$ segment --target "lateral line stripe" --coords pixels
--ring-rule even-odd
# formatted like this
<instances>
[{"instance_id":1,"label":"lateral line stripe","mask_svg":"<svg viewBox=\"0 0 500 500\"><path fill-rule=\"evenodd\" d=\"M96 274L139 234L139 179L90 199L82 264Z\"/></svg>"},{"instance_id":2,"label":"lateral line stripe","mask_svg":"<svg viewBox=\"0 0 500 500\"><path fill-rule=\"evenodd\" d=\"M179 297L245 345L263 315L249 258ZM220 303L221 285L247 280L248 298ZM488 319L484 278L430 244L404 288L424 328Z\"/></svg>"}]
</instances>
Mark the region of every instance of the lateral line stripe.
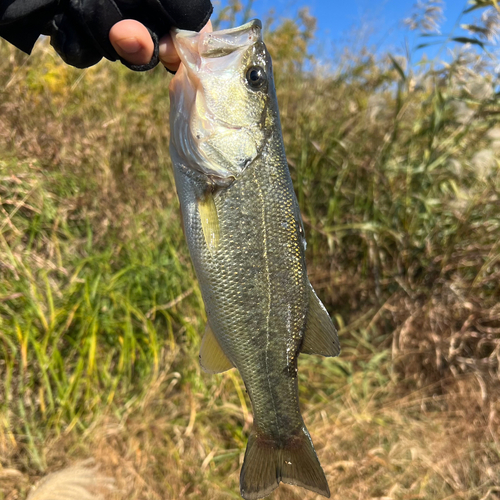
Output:
<instances>
[{"instance_id":1,"label":"lateral line stripe","mask_svg":"<svg viewBox=\"0 0 500 500\"><path fill-rule=\"evenodd\" d=\"M276 421L276 426L280 440L281 440L281 435L277 413L276 404L273 390L269 376L268 356L270 339L270 330L269 332L271 309L271 284L268 259L268 242L266 226L266 216L264 198L261 186L260 186L257 178L255 176L255 181L257 186L259 195L261 199L262 213L263 242L264 244L264 258L267 282L267 289L268 308L266 322L266 345L265 352L266 374L270 394L273 406L274 414Z\"/></svg>"}]
</instances>

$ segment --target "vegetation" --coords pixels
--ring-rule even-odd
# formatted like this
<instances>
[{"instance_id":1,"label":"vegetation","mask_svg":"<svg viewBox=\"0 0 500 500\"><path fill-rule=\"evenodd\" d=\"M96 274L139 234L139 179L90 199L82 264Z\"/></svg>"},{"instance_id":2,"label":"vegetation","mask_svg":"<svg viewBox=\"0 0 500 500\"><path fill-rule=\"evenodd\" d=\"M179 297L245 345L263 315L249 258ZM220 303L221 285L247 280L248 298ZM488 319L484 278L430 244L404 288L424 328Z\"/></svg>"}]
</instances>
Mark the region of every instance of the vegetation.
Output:
<instances>
[{"instance_id":1,"label":"vegetation","mask_svg":"<svg viewBox=\"0 0 500 500\"><path fill-rule=\"evenodd\" d=\"M335 360L302 355L299 368L301 405L335 498L434 499L494 499L500 497L500 371L500 104L488 53L475 51L479 44L464 45L446 65L425 61L416 66L397 56L376 57L368 51L345 55L330 74L313 65L308 50L315 23L304 10L299 19L274 26L266 36L273 57L286 149L308 236L307 260L311 280L339 326L343 354ZM251 420L250 406L238 373L209 376L199 369L197 352L204 325L204 309L182 233L168 150L168 77L162 68L138 75L117 64L103 63L84 71L65 66L44 40L30 58L0 41L0 495L0 500L24 498L35 479L80 459L93 458L116 482L115 499L239 498L238 477ZM282 485L274 499L304 499L302 490ZM489 33L471 29L473 37L485 44ZM228 15L235 23L240 6L234 1Z\"/></svg>"}]
</instances>

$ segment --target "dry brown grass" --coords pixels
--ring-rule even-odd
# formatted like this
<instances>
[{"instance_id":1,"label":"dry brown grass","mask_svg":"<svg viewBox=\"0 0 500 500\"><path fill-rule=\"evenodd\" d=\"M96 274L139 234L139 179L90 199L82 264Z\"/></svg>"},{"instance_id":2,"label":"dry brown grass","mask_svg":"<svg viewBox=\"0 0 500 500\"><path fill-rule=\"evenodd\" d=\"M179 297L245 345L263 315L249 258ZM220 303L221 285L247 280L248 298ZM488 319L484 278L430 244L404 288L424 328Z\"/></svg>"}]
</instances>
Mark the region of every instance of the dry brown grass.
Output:
<instances>
[{"instance_id":1,"label":"dry brown grass","mask_svg":"<svg viewBox=\"0 0 500 500\"><path fill-rule=\"evenodd\" d=\"M497 158L499 102L484 59L468 52L446 68L428 68L418 75L368 53L345 58L337 75L312 76L298 70L307 57L308 17L300 25L285 23L269 41L276 51L275 68L287 152L308 235L308 264L312 282L339 325L343 351L339 360L303 359L300 366L300 394L305 419L330 482L333 498L403 500L500 499L499 395L500 315L500 172ZM232 373L213 377L200 373L196 350L203 327L203 308L183 240L168 157L167 80L162 70L141 76L108 63L84 72L64 67L43 43L29 60L5 44L0 44L0 210L0 500L24 500L31 485L46 474L92 457L117 484L111 500L239 498L238 478L252 416L240 380ZM299 489L281 485L275 500L315 498Z\"/></svg>"},{"instance_id":2,"label":"dry brown grass","mask_svg":"<svg viewBox=\"0 0 500 500\"><path fill-rule=\"evenodd\" d=\"M360 499L373 498L401 500L412 499L496 499L500 492L500 463L498 431L500 405L497 400L485 405L473 375L454 381L454 395L433 394L431 387L399 397L385 397L381 405L379 397L398 389L389 387L373 391L370 399L360 399L349 383L340 388L332 402L318 404L304 404L304 414L331 487L333 499ZM73 436L62 436L47 443L47 452L52 471L68 465L68 457L91 456L99 463L102 474L116 479L116 491L108 495L109 500L209 499L238 498L239 473L244 451L242 440L226 433L221 425L217 431L207 423L223 417L236 419L247 429L251 420L242 407L214 396L209 403L200 394L175 391L175 376L164 375L152 387L141 405L120 419L109 415L101 418L76 441ZM17 499L40 475L10 473L10 488L5 491L9 500ZM321 497L283 484L273 498L277 500L293 500ZM225 374L222 385L232 382ZM191 402L191 407L185 405L186 396Z\"/></svg>"}]
</instances>

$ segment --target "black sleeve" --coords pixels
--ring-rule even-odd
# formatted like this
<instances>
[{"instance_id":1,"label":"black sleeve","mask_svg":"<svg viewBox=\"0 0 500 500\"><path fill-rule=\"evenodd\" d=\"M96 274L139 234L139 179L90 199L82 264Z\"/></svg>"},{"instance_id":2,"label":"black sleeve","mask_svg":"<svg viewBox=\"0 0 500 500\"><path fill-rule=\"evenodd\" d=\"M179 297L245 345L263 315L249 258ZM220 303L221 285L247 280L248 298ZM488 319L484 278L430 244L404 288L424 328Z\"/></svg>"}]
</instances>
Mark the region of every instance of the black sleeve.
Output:
<instances>
[{"instance_id":1,"label":"black sleeve","mask_svg":"<svg viewBox=\"0 0 500 500\"><path fill-rule=\"evenodd\" d=\"M0 36L25 52L30 53L36 41L41 34L50 36L52 45L66 63L79 68L84 68L95 64L103 57L113 61L119 59L130 68L136 70L147 70L158 64L158 40L174 26L183 29L198 31L208 22L213 9L210 0L17 0L0 0ZM149 64L142 66L132 65L120 58L109 41L109 32L114 23L124 19L134 19L143 23L148 29L155 44L154 56Z\"/></svg>"}]
</instances>

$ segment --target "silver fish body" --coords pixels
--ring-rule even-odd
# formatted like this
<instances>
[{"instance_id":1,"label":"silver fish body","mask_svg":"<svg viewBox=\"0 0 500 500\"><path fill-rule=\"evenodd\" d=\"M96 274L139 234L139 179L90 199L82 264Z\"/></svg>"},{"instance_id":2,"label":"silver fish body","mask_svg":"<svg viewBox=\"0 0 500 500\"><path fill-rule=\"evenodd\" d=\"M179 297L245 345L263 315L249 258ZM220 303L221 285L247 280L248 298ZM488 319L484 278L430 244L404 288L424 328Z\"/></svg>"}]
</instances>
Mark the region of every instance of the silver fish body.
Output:
<instances>
[{"instance_id":1,"label":"silver fish body","mask_svg":"<svg viewBox=\"0 0 500 500\"><path fill-rule=\"evenodd\" d=\"M234 366L239 370L252 403L254 421L241 474L241 494L246 499L262 498L276 488L280 481L304 487L329 497L328 485L300 413L298 398L297 359L300 352L336 356L340 351L336 331L326 310L317 297L308 280L304 256L305 242L303 227L285 156L270 57L262 41L260 21L253 21L239 28L204 34L180 31L174 33L174 40L183 64L171 84L171 153L186 238L205 304L208 322L200 353L201 366L211 372L221 372Z\"/></svg>"}]
</instances>

